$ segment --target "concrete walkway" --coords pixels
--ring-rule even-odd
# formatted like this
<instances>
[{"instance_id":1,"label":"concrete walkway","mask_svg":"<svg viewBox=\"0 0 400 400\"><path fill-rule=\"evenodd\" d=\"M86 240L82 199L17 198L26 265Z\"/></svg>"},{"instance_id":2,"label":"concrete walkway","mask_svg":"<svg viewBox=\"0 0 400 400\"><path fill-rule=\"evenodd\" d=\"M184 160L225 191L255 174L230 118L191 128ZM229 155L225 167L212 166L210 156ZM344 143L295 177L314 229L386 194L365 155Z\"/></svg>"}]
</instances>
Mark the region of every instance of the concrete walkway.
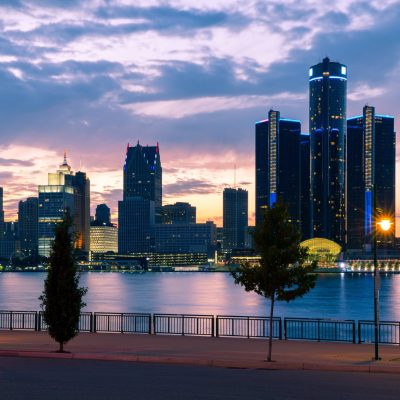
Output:
<instances>
[{"instance_id":1,"label":"concrete walkway","mask_svg":"<svg viewBox=\"0 0 400 400\"><path fill-rule=\"evenodd\" d=\"M367 344L362 345L322 342L277 340L273 342L273 358L275 362L269 363L265 361L268 342L264 339L217 338L127 334L81 333L64 347L69 353L64 354L54 353L58 346L45 332L0 331L0 356L50 358L64 358L166 363L216 366L232 368L306 370L400 373L400 346L380 345L380 362L372 361L375 346Z\"/></svg>"}]
</instances>

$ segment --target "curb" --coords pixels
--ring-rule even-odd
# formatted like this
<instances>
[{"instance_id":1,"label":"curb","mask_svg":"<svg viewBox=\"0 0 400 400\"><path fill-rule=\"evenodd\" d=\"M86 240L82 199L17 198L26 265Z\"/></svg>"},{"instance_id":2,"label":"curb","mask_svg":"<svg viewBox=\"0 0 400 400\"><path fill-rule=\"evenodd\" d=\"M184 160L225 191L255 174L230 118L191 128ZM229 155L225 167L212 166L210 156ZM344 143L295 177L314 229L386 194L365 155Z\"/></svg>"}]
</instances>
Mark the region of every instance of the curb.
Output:
<instances>
[{"instance_id":1,"label":"curb","mask_svg":"<svg viewBox=\"0 0 400 400\"><path fill-rule=\"evenodd\" d=\"M4 350L0 352L0 357L34 358L57 359L91 360L104 361L136 362L183 365L202 366L210 366L223 368L242 369L265 370L294 370L315 371L338 372L354 372L377 373L400 374L400 366L393 366L372 364L362 365L312 363L290 362L279 362L267 363L264 361L241 361L218 359L206 359L164 356L143 356L135 354L130 355L118 354L96 353L61 353L37 351Z\"/></svg>"}]
</instances>

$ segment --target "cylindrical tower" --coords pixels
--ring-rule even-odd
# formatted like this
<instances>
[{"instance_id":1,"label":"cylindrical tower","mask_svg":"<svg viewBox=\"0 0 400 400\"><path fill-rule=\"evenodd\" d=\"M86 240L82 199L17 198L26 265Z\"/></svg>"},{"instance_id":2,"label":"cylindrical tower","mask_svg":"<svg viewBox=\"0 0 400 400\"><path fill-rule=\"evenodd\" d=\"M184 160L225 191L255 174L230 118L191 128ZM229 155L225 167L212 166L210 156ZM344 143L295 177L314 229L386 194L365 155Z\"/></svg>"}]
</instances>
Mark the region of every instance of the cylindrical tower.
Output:
<instances>
[{"instance_id":1,"label":"cylindrical tower","mask_svg":"<svg viewBox=\"0 0 400 400\"><path fill-rule=\"evenodd\" d=\"M327 57L320 63L309 68L310 101L309 112L309 122L311 150L311 220L313 236L327 238L343 245L345 241L345 179L346 139L346 105L347 83L347 66L336 62L332 62Z\"/></svg>"}]
</instances>

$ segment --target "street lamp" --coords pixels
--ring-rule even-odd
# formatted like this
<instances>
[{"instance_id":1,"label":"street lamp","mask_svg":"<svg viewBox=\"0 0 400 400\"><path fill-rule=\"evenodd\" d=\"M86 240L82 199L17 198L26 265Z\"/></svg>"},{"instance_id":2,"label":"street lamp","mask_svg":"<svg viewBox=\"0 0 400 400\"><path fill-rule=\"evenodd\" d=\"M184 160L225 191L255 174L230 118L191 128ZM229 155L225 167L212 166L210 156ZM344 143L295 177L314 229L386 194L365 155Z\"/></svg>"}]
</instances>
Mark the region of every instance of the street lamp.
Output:
<instances>
[{"instance_id":1,"label":"street lamp","mask_svg":"<svg viewBox=\"0 0 400 400\"><path fill-rule=\"evenodd\" d=\"M373 235L373 245L374 267L374 319L375 355L374 360L380 360L379 353L379 299L380 281L380 277L379 270L377 264L377 233L378 227L384 233L388 233L391 228L392 224L391 219L387 217L384 217L377 221L375 216L374 230Z\"/></svg>"}]
</instances>

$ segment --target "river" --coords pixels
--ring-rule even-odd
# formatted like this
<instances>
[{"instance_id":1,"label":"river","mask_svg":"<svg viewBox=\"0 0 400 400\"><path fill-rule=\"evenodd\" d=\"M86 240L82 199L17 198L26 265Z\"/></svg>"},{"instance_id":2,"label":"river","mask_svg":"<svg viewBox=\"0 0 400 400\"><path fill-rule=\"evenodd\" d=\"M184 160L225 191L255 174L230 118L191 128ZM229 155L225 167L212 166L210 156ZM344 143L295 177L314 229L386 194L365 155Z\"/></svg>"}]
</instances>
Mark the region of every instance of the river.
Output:
<instances>
[{"instance_id":1,"label":"river","mask_svg":"<svg viewBox=\"0 0 400 400\"><path fill-rule=\"evenodd\" d=\"M256 294L246 292L243 288L234 284L233 278L227 273L166 272L134 273L87 272L81 274L81 285L88 287L88 292L84 299L87 304L85 311L120 312L177 313L199 314L259 316L266 315L269 301ZM298 317L348 319L373 319L373 278L371 274L347 273L336 274L319 274L315 288L302 298L289 303L278 302L275 311L275 316L288 317ZM21 273L0 273L0 310L40 310L40 303L38 298L42 291L46 273L25 272ZM381 320L389 320L400 321L400 274L382 274L380 297Z\"/></svg>"}]
</instances>

